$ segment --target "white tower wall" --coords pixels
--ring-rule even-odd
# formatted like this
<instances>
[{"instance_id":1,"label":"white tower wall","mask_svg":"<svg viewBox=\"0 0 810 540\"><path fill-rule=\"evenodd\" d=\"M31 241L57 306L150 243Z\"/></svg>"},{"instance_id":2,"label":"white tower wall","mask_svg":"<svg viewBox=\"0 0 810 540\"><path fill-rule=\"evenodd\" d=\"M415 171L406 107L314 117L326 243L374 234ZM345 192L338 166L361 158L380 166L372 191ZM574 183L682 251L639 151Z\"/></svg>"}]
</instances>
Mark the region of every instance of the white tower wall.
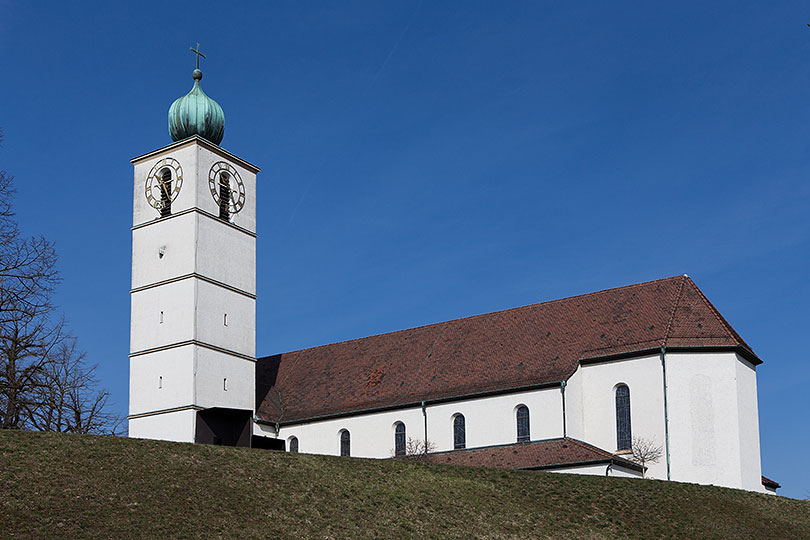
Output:
<instances>
[{"instance_id":1,"label":"white tower wall","mask_svg":"<svg viewBox=\"0 0 810 540\"><path fill-rule=\"evenodd\" d=\"M255 379L255 222L256 168L199 137L192 137L133 160L135 170L134 181L130 364L130 436L193 442L198 411L214 408L254 411ZM165 158L173 158L182 167L183 184L171 206L171 216L160 217L160 212L148 204L144 191L148 173ZM226 221L219 218L219 207L209 191L209 171L216 162L224 162L235 169L243 181L245 192L245 205Z\"/></svg>"}]
</instances>

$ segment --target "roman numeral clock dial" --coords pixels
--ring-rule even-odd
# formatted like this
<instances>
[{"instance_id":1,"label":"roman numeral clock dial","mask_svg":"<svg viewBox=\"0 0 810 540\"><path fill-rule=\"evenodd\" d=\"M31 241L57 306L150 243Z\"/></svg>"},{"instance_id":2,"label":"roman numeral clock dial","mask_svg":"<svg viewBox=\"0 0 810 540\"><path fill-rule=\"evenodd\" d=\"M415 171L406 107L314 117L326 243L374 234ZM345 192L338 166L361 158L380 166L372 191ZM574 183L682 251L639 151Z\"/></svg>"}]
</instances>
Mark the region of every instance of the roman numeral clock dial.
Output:
<instances>
[{"instance_id":1,"label":"roman numeral clock dial","mask_svg":"<svg viewBox=\"0 0 810 540\"><path fill-rule=\"evenodd\" d=\"M209 186L211 194L214 200L220 208L220 217L225 219L237 213L244 207L245 199L245 186L237 170L231 165L224 161L219 161L212 166L209 173Z\"/></svg>"},{"instance_id":2,"label":"roman numeral clock dial","mask_svg":"<svg viewBox=\"0 0 810 540\"><path fill-rule=\"evenodd\" d=\"M171 214L171 203L178 195L183 183L183 174L182 169L178 161L170 156L157 162L150 171L145 182L145 195L147 200L150 205L160 212L161 216L165 216Z\"/></svg>"}]
</instances>

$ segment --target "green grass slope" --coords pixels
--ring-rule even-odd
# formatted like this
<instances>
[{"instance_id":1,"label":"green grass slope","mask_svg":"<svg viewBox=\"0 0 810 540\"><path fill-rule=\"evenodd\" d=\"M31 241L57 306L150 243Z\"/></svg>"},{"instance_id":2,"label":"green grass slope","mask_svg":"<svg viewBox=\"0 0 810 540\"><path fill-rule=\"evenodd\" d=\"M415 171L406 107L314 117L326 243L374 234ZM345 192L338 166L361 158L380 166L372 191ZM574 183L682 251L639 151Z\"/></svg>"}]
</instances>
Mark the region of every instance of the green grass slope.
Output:
<instances>
[{"instance_id":1,"label":"green grass slope","mask_svg":"<svg viewBox=\"0 0 810 540\"><path fill-rule=\"evenodd\" d=\"M535 538L575 539L666 538L695 539L810 539L810 502L720 488L666 482L445 466L410 462L354 459L104 437L0 431L0 538L272 538L353 539L402 538L516 539Z\"/></svg>"}]
</instances>

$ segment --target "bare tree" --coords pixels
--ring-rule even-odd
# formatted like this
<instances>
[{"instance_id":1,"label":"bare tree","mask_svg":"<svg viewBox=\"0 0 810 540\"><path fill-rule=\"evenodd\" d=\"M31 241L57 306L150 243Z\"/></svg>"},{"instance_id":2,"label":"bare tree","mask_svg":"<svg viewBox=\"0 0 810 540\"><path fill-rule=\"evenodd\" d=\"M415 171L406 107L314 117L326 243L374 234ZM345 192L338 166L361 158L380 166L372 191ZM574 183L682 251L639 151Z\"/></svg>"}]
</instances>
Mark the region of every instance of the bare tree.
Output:
<instances>
[{"instance_id":1,"label":"bare tree","mask_svg":"<svg viewBox=\"0 0 810 540\"><path fill-rule=\"evenodd\" d=\"M48 318L32 310L18 320L0 321L0 406L0 429L20 429L25 427L32 410L38 406L38 396L46 382L45 375L51 360L52 351L64 338L64 323L60 321L52 325Z\"/></svg>"},{"instance_id":2,"label":"bare tree","mask_svg":"<svg viewBox=\"0 0 810 540\"><path fill-rule=\"evenodd\" d=\"M420 461L429 453L435 451L436 447L435 443L429 440L408 437L405 446L405 458Z\"/></svg>"},{"instance_id":3,"label":"bare tree","mask_svg":"<svg viewBox=\"0 0 810 540\"><path fill-rule=\"evenodd\" d=\"M18 227L13 211L13 177L0 170L0 429L39 429L60 431L97 432L114 420L105 411L108 392L95 390L98 382L93 374L95 368L85 366L83 354L77 352L75 339L67 334L64 319L58 315L52 301L52 296L59 279L53 245L42 237L24 237Z\"/></svg>"},{"instance_id":4,"label":"bare tree","mask_svg":"<svg viewBox=\"0 0 810 540\"><path fill-rule=\"evenodd\" d=\"M117 434L123 420L106 409L110 393L104 389L99 388L95 372L97 366L86 364L86 354L78 349L77 339L68 336L49 354L49 360L44 367L34 406L30 408L29 420L32 427L39 430L91 434Z\"/></svg>"},{"instance_id":5,"label":"bare tree","mask_svg":"<svg viewBox=\"0 0 810 540\"><path fill-rule=\"evenodd\" d=\"M657 445L654 438L648 439L634 436L632 439L631 454L631 460L642 466L642 477L646 478L646 468L648 463L657 463L663 455L663 448L659 445Z\"/></svg>"}]
</instances>

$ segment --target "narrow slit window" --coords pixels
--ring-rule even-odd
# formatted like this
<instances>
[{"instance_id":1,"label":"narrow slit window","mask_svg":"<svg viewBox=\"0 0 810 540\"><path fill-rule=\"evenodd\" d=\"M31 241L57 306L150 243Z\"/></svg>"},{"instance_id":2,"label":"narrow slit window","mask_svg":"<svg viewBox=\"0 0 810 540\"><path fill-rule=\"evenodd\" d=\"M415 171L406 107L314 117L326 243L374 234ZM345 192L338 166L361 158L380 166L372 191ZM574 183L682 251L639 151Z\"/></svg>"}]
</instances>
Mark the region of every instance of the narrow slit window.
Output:
<instances>
[{"instance_id":1,"label":"narrow slit window","mask_svg":"<svg viewBox=\"0 0 810 540\"><path fill-rule=\"evenodd\" d=\"M159 380L158 389L162 389L163 376L159 376Z\"/></svg>"},{"instance_id":2,"label":"narrow slit window","mask_svg":"<svg viewBox=\"0 0 810 540\"><path fill-rule=\"evenodd\" d=\"M223 320L224 326L228 326L227 318L227 314L224 314L224 316Z\"/></svg>"},{"instance_id":3,"label":"narrow slit window","mask_svg":"<svg viewBox=\"0 0 810 540\"><path fill-rule=\"evenodd\" d=\"M406 428L403 422L397 422L395 426L395 456L401 457L406 455Z\"/></svg>"},{"instance_id":4,"label":"narrow slit window","mask_svg":"<svg viewBox=\"0 0 810 540\"><path fill-rule=\"evenodd\" d=\"M631 415L630 412L630 396L629 389L627 385L622 384L617 387L615 392L616 410L617 434L617 451L630 450L632 445Z\"/></svg>"},{"instance_id":5,"label":"narrow slit window","mask_svg":"<svg viewBox=\"0 0 810 540\"><path fill-rule=\"evenodd\" d=\"M223 378L223 390L226 391L227 391L227 378Z\"/></svg>"},{"instance_id":6,"label":"narrow slit window","mask_svg":"<svg viewBox=\"0 0 810 540\"><path fill-rule=\"evenodd\" d=\"M459 414L455 416L453 423L454 449L462 449L466 448L466 434L465 419L463 415Z\"/></svg>"},{"instance_id":7,"label":"narrow slit window","mask_svg":"<svg viewBox=\"0 0 810 540\"><path fill-rule=\"evenodd\" d=\"M162 324L163 324L164 320L164 312L162 311L160 311L159 316L159 323Z\"/></svg>"},{"instance_id":8,"label":"narrow slit window","mask_svg":"<svg viewBox=\"0 0 810 540\"><path fill-rule=\"evenodd\" d=\"M530 441L529 412L529 408L522 404L517 410L516 416L517 426L517 442L526 442Z\"/></svg>"},{"instance_id":9,"label":"narrow slit window","mask_svg":"<svg viewBox=\"0 0 810 540\"><path fill-rule=\"evenodd\" d=\"M227 172L221 172L219 178L219 217L225 221L229 221L230 215L231 189L230 184L230 178Z\"/></svg>"},{"instance_id":10,"label":"narrow slit window","mask_svg":"<svg viewBox=\"0 0 810 540\"><path fill-rule=\"evenodd\" d=\"M171 197L172 189L171 170L168 168L164 168L161 172L161 208L160 213L161 217L165 217L171 215Z\"/></svg>"}]
</instances>

